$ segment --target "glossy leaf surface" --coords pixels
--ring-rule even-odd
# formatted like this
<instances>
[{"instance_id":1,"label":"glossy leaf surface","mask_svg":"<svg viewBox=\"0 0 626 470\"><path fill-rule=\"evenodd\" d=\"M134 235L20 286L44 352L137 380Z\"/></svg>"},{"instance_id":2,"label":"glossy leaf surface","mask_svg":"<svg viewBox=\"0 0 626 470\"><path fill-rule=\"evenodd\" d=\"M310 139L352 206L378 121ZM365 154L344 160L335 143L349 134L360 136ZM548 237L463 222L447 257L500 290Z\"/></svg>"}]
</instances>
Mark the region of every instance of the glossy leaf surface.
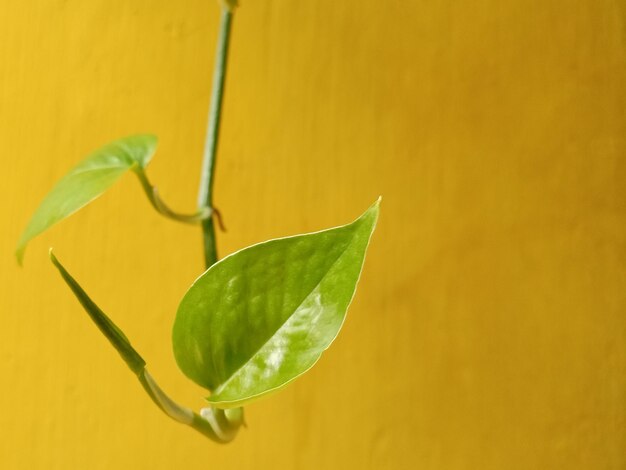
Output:
<instances>
[{"instance_id":1,"label":"glossy leaf surface","mask_svg":"<svg viewBox=\"0 0 626 470\"><path fill-rule=\"evenodd\" d=\"M136 135L115 141L92 153L62 178L47 195L34 214L22 235L18 243L16 254L18 262L22 262L24 251L29 241L56 223L67 217L98 197L116 182L125 172L134 167L145 168L155 151L157 142L156 137L151 135Z\"/></svg>"},{"instance_id":2,"label":"glossy leaf surface","mask_svg":"<svg viewBox=\"0 0 626 470\"><path fill-rule=\"evenodd\" d=\"M217 407L239 406L280 388L312 367L339 332L359 278L368 244L378 216L378 201L359 218L351 224L319 232L272 240L249 247L224 258L199 277L185 295L179 307L173 330L174 353L179 367L189 378L213 392L208 400Z\"/></svg>"}]
</instances>

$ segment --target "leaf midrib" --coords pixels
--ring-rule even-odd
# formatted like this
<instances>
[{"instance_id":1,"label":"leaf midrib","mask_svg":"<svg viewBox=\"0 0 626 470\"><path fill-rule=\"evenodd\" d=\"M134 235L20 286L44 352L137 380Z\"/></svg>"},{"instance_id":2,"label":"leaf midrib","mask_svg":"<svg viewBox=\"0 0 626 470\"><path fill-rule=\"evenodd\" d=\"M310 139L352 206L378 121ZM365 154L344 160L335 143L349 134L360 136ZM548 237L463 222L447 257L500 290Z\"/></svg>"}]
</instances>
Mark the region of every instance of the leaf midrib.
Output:
<instances>
[{"instance_id":1,"label":"leaf midrib","mask_svg":"<svg viewBox=\"0 0 626 470\"><path fill-rule=\"evenodd\" d=\"M112 165L102 166L94 168L90 168L80 169L76 171L73 171L67 175L71 177L90 172L106 170L113 169L120 169L129 170L132 168L133 164L129 165Z\"/></svg>"},{"instance_id":2,"label":"leaf midrib","mask_svg":"<svg viewBox=\"0 0 626 470\"><path fill-rule=\"evenodd\" d=\"M228 377L228 379L218 386L212 395L216 395L222 392L231 381L252 359L256 357L259 353L276 335L300 308L317 288L318 288L325 277L335 266L342 256L344 256L348 249L353 244L355 232L353 232L350 240L342 251L335 259L315 285L293 311L278 327L258 349L239 367Z\"/></svg>"}]
</instances>

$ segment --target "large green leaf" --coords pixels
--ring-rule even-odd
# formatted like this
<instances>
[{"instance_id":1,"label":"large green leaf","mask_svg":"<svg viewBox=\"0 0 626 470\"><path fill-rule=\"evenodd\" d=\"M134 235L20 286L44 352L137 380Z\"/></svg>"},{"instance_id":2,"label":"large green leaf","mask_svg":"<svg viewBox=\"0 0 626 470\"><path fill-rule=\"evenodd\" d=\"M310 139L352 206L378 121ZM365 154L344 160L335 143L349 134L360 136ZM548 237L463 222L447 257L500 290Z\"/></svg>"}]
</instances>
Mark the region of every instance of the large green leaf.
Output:
<instances>
[{"instance_id":1,"label":"large green leaf","mask_svg":"<svg viewBox=\"0 0 626 470\"><path fill-rule=\"evenodd\" d=\"M213 392L208 399L214 406L226 408L241 405L282 387L312 367L339 332L359 278L367 248L378 217L379 205L378 201L352 224L310 234L272 240L246 248L219 261L198 278L185 295L179 307L173 329L173 344L175 357L180 368L189 378Z\"/></svg>"},{"instance_id":2,"label":"large green leaf","mask_svg":"<svg viewBox=\"0 0 626 470\"><path fill-rule=\"evenodd\" d=\"M117 181L125 172L134 167L145 168L155 151L157 142L156 137L151 135L135 135L115 141L95 151L74 168L57 183L43 201L34 214L18 242L16 253L17 259L21 264L26 246L29 241L56 223L67 217L98 197Z\"/></svg>"}]
</instances>

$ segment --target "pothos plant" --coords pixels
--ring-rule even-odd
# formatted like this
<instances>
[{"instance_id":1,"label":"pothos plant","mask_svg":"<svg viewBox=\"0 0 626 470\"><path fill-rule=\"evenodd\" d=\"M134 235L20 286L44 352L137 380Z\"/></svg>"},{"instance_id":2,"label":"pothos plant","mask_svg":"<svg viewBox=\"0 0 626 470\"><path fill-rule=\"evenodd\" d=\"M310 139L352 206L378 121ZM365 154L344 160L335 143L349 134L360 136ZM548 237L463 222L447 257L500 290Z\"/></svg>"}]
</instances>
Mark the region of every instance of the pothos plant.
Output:
<instances>
[{"instance_id":1,"label":"pothos plant","mask_svg":"<svg viewBox=\"0 0 626 470\"><path fill-rule=\"evenodd\" d=\"M175 402L160 387L148 371L144 359L133 347L127 337L95 303L50 250L51 261L92 320L125 361L155 404L173 419L190 426L215 441L223 443L233 440L244 421L243 406L282 388L312 367L335 338L341 328L359 278L367 248L378 217L379 200L352 223L318 232L270 240L245 248L218 261L215 240L215 222L220 223L219 214L213 206L213 177L217 147L229 39L235 0L223 0L212 93L197 212L192 214L181 214L169 208L147 177L146 169L156 149L158 139L151 135L135 135L112 142L89 155L61 179L40 204L19 240L16 255L21 265L26 246L31 239L86 205L102 194L128 171L136 175L151 205L161 214L176 221L200 225L202 229L206 270L196 279L180 302L173 326L173 349L177 364L186 376L209 391L208 406L197 413Z\"/></svg>"}]
</instances>

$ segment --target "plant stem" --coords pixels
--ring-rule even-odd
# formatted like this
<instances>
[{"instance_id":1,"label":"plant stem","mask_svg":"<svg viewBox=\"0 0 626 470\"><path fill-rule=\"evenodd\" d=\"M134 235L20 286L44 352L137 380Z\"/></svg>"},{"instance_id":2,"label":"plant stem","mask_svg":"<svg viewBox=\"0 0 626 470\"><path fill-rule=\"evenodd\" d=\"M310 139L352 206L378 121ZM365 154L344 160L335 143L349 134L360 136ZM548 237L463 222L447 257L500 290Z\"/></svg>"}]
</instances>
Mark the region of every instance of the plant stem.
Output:
<instances>
[{"instance_id":1,"label":"plant stem","mask_svg":"<svg viewBox=\"0 0 626 470\"><path fill-rule=\"evenodd\" d=\"M137 176L150 203L157 212L170 219L189 224L198 224L207 219L212 215L212 211L206 207L193 214L183 214L176 212L169 208L161 198L157 189L157 188L150 183L145 172L142 168L137 167L133 169L134 172Z\"/></svg>"},{"instance_id":2,"label":"plant stem","mask_svg":"<svg viewBox=\"0 0 626 470\"><path fill-rule=\"evenodd\" d=\"M209 112L198 197L198 205L199 211L209 209L210 217L202 220L202 226L205 268L209 268L218 261L215 228L215 216L219 216L220 227L224 228L218 211L213 207L213 186L221 120L222 108L232 21L234 9L237 5L237 0L223 0L213 75ZM202 427L210 424L209 428L213 432L220 428L227 431L227 435L217 437L231 440L244 422L242 407L226 411L214 408L204 408L201 417L194 415L194 427L201 432Z\"/></svg>"},{"instance_id":3,"label":"plant stem","mask_svg":"<svg viewBox=\"0 0 626 470\"><path fill-rule=\"evenodd\" d=\"M188 425L205 436L218 443L227 443L233 440L236 436L240 427L243 423L243 414L228 413L228 410L204 408L199 415L190 409L180 405L170 398L159 386L149 373L145 367L137 374L138 379L145 390L156 405L167 415L179 423Z\"/></svg>"},{"instance_id":4,"label":"plant stem","mask_svg":"<svg viewBox=\"0 0 626 470\"><path fill-rule=\"evenodd\" d=\"M227 60L233 12L227 1L222 7L219 35L216 53L211 97L201 176L198 198L198 205L200 211L206 208L213 210L213 184L216 159L226 72ZM215 225L212 216L202 222L205 265L207 269L218 260L216 244Z\"/></svg>"}]
</instances>

